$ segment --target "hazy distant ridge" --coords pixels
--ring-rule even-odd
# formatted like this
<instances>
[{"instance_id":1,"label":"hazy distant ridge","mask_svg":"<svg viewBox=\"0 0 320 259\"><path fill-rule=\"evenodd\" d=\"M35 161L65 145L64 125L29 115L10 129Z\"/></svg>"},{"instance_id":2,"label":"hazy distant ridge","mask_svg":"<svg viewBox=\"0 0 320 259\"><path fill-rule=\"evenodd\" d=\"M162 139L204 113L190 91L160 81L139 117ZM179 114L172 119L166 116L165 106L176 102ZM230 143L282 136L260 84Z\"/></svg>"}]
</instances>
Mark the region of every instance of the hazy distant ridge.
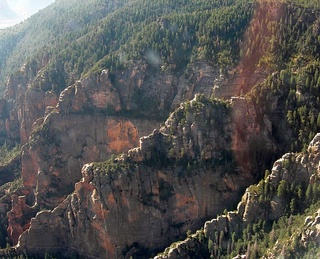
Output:
<instances>
[{"instance_id":1,"label":"hazy distant ridge","mask_svg":"<svg viewBox=\"0 0 320 259\"><path fill-rule=\"evenodd\" d=\"M39 10L44 8L50 4L54 2L54 0L47 0L43 1L37 0L30 0L24 1L12 0L9 2L6 0L0 0L0 29L12 26L26 19L30 16L35 13Z\"/></svg>"}]
</instances>

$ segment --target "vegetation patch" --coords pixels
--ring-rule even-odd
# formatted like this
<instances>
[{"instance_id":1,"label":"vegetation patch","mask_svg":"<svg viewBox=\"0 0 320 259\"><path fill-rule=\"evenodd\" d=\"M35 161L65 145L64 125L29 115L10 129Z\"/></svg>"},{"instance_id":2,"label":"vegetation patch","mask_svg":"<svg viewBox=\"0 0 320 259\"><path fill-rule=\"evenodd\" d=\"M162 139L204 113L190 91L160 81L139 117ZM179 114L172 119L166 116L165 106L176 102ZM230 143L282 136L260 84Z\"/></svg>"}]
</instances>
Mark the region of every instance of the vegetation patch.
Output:
<instances>
[{"instance_id":1,"label":"vegetation patch","mask_svg":"<svg viewBox=\"0 0 320 259\"><path fill-rule=\"evenodd\" d=\"M4 144L4 145L0 147L0 166L4 166L8 164L14 160L18 157L19 157L21 152L21 148L20 145L17 145L11 148Z\"/></svg>"}]
</instances>

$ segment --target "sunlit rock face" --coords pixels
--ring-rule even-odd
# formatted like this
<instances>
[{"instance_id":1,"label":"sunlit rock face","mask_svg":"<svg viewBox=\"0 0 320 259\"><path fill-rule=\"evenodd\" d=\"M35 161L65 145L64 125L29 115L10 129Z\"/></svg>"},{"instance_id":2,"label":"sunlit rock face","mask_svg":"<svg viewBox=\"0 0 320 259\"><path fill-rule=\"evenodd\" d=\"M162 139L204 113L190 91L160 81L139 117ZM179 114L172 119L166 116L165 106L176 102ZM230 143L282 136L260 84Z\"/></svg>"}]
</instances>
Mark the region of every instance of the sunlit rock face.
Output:
<instances>
[{"instance_id":1,"label":"sunlit rock face","mask_svg":"<svg viewBox=\"0 0 320 259\"><path fill-rule=\"evenodd\" d=\"M115 153L123 152L137 145L139 139L139 135L151 130L149 124L140 120L129 120L115 117L97 116L93 121L91 115L60 115L58 112L47 117L42 126L42 134L33 135L30 143L24 146L22 156L22 162L24 185L34 189L38 198L43 195L47 196L48 193L59 193L60 199L53 203L54 198L47 201L48 206L55 206L63 197L63 193L66 195L73 190L74 183L80 180L81 176L81 167L86 163L93 161L103 161ZM41 203L39 199L37 202Z\"/></svg>"},{"instance_id":2,"label":"sunlit rock face","mask_svg":"<svg viewBox=\"0 0 320 259\"><path fill-rule=\"evenodd\" d=\"M44 248L52 253L63 252L68 253L75 252L85 256L113 258L132 255L143 248L148 252L162 248L178 238L189 229L194 230L201 226L205 220L221 212L227 207L234 206L238 198L238 192L254 180L247 166L241 163L233 164L234 160L230 156L240 157L235 153L247 153L245 144L242 150L234 147L233 142L238 140L234 137L239 135L238 129L232 120L233 108L239 107L208 100L199 95L189 103L183 105L173 113L162 127L145 137L140 138L139 146L123 154L112 162L101 164L92 163L84 165L82 169L82 179L75 185L74 192L51 211L40 212L31 222L30 228L21 236L17 249L25 250L34 255L41 254ZM257 125L253 125L251 114L246 112L241 115L244 126L257 129ZM40 235L45 228L55 235Z\"/></svg>"},{"instance_id":3,"label":"sunlit rock face","mask_svg":"<svg viewBox=\"0 0 320 259\"><path fill-rule=\"evenodd\" d=\"M233 233L240 236L243 234L243 230L250 224L254 224L260 220L265 221L278 219L286 214L285 208L287 205L285 201L286 197L279 196L277 192L282 181L284 181L289 185L299 185L303 186L312 185L319 181L320 172L319 168L320 154L319 150L320 140L320 133L318 133L310 143L306 151L302 153L288 153L282 156L281 158L274 162L271 174L257 185L250 186L246 191L237 207L236 211L230 211L205 223L203 227L206 238L217 241L215 235L222 232L226 235ZM174 245L167 248L165 252L155 257L157 259L167 259L184 258L188 256L190 250L196 253L199 252L202 245L198 237L190 237ZM308 244L314 241L316 245L320 245L320 219L319 210L313 215L306 217L303 230L299 236L298 241L303 248L308 248ZM268 183L275 191L269 193L271 199L267 202L261 202L261 198L266 194L260 192ZM268 253L268 258L277 258L281 253L281 248L276 244ZM222 239L223 243L219 243L219 247L226 250L229 244L230 239L226 240ZM237 258L242 258L240 254Z\"/></svg>"},{"instance_id":4,"label":"sunlit rock face","mask_svg":"<svg viewBox=\"0 0 320 259\"><path fill-rule=\"evenodd\" d=\"M149 64L143 61L131 61L127 68L121 71L116 71L111 75L108 69L102 71L100 75L92 76L79 81L68 87L59 94L51 91L50 81L36 72L49 63L48 57L34 63L26 63L16 75L11 75L8 80L4 99L0 103L0 111L2 115L0 119L0 141L19 142L23 145L27 143L34 124L38 119L48 115L57 105L57 111L64 114L89 112L97 111L106 115L108 114L122 111L121 116L128 117L128 116L154 118L161 121L165 120L170 111L178 107L181 102L192 99L196 93L202 93L209 97L213 92L212 83L218 75L215 69L204 62L191 65L188 69L180 74L169 69L165 71L155 69Z\"/></svg>"},{"instance_id":5,"label":"sunlit rock face","mask_svg":"<svg viewBox=\"0 0 320 259\"><path fill-rule=\"evenodd\" d=\"M117 72L114 79L108 70L103 70L100 75L90 77L77 82L63 90L59 97L52 91L48 91L49 87L36 76L36 71L49 61L43 60L35 64L29 63L22 67L19 73L10 77L7 85L6 98L3 102L2 108L3 116L0 121L3 125L3 139L14 142L19 141L23 146L22 162L23 178L27 187L34 188L37 184L36 176L40 173L57 175L62 169L56 169L62 167L68 168L68 172L75 171L67 182L71 187L80 177L79 171L83 164L92 161L102 161L114 153L124 152L137 145L141 136L148 134L159 125L159 119L166 115L177 100L181 101L191 99L198 91L210 95L210 80L205 79L215 77L214 69L205 64L196 64L194 69L179 77L169 70L164 72L155 70L143 61L132 62L123 72ZM180 87L181 83L186 89L182 94ZM141 116L146 119L132 119ZM60 163L55 160L59 159L65 162Z\"/></svg>"},{"instance_id":6,"label":"sunlit rock face","mask_svg":"<svg viewBox=\"0 0 320 259\"><path fill-rule=\"evenodd\" d=\"M91 115L84 115L51 113L43 122L39 124L39 131L32 134L29 142L22 148L22 175L25 188L29 190L27 195L29 205L36 205L37 207L52 208L58 205L74 188L74 184L81 179L81 167L86 163L93 161L104 161L113 154L125 151L137 145L140 135L145 134L150 131L153 127L152 123L136 119L132 120L116 117L97 116L93 119ZM21 218L28 215L21 214Z\"/></svg>"},{"instance_id":7,"label":"sunlit rock face","mask_svg":"<svg viewBox=\"0 0 320 259\"><path fill-rule=\"evenodd\" d=\"M126 247L133 248L136 243L147 249L153 249L165 246L189 229L194 230L201 225L203 219L221 210L225 206L224 201L235 202L237 196L231 188L237 188L247 181L236 176L228 175L221 178L222 169L206 169L194 172L195 176L191 178L178 175L183 173L179 169L165 170L154 170L140 165L136 170L125 170L120 173L103 175L106 172L95 170L89 165L83 168L84 179L76 184L74 193L70 196L51 212L41 212L31 222L31 228L20 237L19 249L25 250L32 254L42 253L44 248L48 249L53 252L71 252L74 247L79 254L95 257L117 258L123 254L129 253Z\"/></svg>"},{"instance_id":8,"label":"sunlit rock face","mask_svg":"<svg viewBox=\"0 0 320 259\"><path fill-rule=\"evenodd\" d=\"M4 123L8 125L6 133L25 144L22 149L22 175L25 188L26 205L31 206L37 211L44 209L55 209L74 189L74 185L82 179L81 168L87 163L107 160L112 154L125 153L122 160L134 163L143 163L150 160L155 153L160 152L160 159L164 154L170 160L210 161L210 159L222 161L228 153L237 161L236 176L229 176L220 181L222 169L207 168L197 176L198 186L192 195L187 195L185 190L181 193L174 189L174 198L177 202L165 216L166 220L174 214L179 215L174 224L184 224L181 233L189 228L193 228L205 219L224 209L218 200L229 199L231 205L238 194L238 190L246 186L254 180L251 174L249 151L251 142L260 143L268 150L272 150L269 137L272 127L263 126L271 123L266 116L264 125L257 124L255 107L243 97L233 98L230 104L233 108L229 111L212 109L212 107L200 105L201 111L187 111L188 107L184 105L178 106L179 102L190 100L199 92L209 96L213 92L212 83L218 75L214 68L203 62L194 64L179 75L170 70L156 70L143 61L132 61L124 71L116 71L112 75L108 69L77 82L63 90L59 96L45 85L41 78L31 79L34 74L32 66L28 65L21 69L20 74L11 77L8 83L6 105L11 109L10 116L4 117ZM148 239L140 241L149 249L153 248L151 243L159 243L159 247L178 237L181 230L170 230L169 223L163 223L158 215L154 220L159 236L165 231L169 233L150 243ZM171 169L168 186L182 185L174 176L181 173L180 169ZM161 120L168 115L170 110L178 107L178 111L170 116L162 129L150 135L154 128L158 128ZM201 178L208 179L209 184L204 190L211 194L216 198L206 198L204 194L197 194L202 187ZM30 222L31 215L17 214L14 221ZM136 208L141 207L141 213L146 210L145 204L139 199L129 206ZM18 237L25 227L12 227L11 237ZM155 189L163 188L162 176L157 176ZM202 97L199 95L187 105L195 107ZM183 203L190 204L186 208L186 215L178 209ZM120 246L132 246L130 242L123 239ZM141 171L131 172L139 180ZM136 193L143 192L138 188L146 188L138 184ZM160 207L167 207L166 202L160 201ZM115 247L118 241L106 242ZM142 200L148 199L148 193L144 193ZM208 176L212 174L217 175L210 181ZM214 194L222 186L221 194ZM144 218L140 214L132 218ZM82 251L82 244L76 246ZM88 189L96 190L96 185ZM106 233L108 239L111 232ZM106 247L98 242L98 246ZM165 137L172 135L170 140ZM188 216L191 221L186 223ZM77 190L82 188L80 183ZM163 175L168 173L165 169Z\"/></svg>"},{"instance_id":9,"label":"sunlit rock face","mask_svg":"<svg viewBox=\"0 0 320 259\"><path fill-rule=\"evenodd\" d=\"M23 145L21 158L23 183L25 187L24 192L28 206L35 206L39 208L55 208L73 189L75 183L81 179L81 167L86 163L94 161L104 161L113 154L124 152L138 145L140 137L148 134L158 127L162 117L167 115L175 100L186 100L192 97L198 92L210 93L210 81L201 78L214 77L214 69L210 68L205 64L196 64L194 70L187 71L189 77L196 78L195 83L185 75L175 76L173 71L168 70L164 72L155 70L146 63L141 61L132 62L123 72L116 72L114 79L108 70L103 70L100 74L78 81L61 92L59 96L53 91L49 91L50 87L42 77L38 77L36 71L49 61L44 59L35 63L27 63L16 75L12 75L8 80L6 94L1 107L3 115L0 119L3 140L14 142L19 142ZM19 236L24 228L20 227L13 230L11 236ZM177 90L181 84L190 86L182 92ZM31 220L21 214L24 222Z\"/></svg>"}]
</instances>

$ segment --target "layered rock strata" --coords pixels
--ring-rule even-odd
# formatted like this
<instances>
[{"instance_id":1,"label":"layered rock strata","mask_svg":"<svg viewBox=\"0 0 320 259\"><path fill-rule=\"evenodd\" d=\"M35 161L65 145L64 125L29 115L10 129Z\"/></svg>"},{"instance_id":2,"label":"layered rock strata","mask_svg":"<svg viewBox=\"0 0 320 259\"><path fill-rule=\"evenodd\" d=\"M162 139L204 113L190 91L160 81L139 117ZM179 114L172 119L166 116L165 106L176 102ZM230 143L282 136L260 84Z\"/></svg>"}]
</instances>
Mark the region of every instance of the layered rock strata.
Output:
<instances>
[{"instance_id":1,"label":"layered rock strata","mask_svg":"<svg viewBox=\"0 0 320 259\"><path fill-rule=\"evenodd\" d=\"M240 236L248 224L252 224L260 220L266 221L278 219L286 213L285 206L287 205L284 197L279 196L278 192L273 192L268 205L266 202L261 202L261 198L264 194L258 191L264 186L268 184L276 191L283 180L290 186L293 184L298 184L303 186L312 185L320 179L319 163L320 161L320 134L317 134L309 145L306 153L288 153L274 163L271 174L265 180L260 182L259 185L248 188L243 196L241 201L238 205L236 211L232 211L204 223L204 234L208 240L216 240L217 233L223 233L226 235L234 233ZM165 252L155 257L157 259L165 259L188 258L190 251L199 252L202 246L198 234L186 239L167 248ZM312 241L320 246L320 223L319 212L316 215L307 217L305 221L305 227L300 236L301 238L300 242L306 249L308 246L308 242ZM228 242L224 242L218 245L227 250ZM268 258L277 258L271 252ZM240 256L236 258L246 258L246 255Z\"/></svg>"},{"instance_id":2,"label":"layered rock strata","mask_svg":"<svg viewBox=\"0 0 320 259\"><path fill-rule=\"evenodd\" d=\"M178 102L193 98L198 91L210 95L212 90L211 83L216 74L215 69L204 63L197 63L184 74L177 76L170 70L163 72L154 69L142 61L132 61L124 71L117 71L112 76L108 70L76 82L62 91L58 98L58 93L50 90L50 85L47 79L39 72L44 64L27 63L16 75L12 75L9 79L5 98L2 102L0 107L2 114L0 121L1 138L11 143L20 143L24 145L22 149L22 173L26 205L31 206L37 210L45 208L51 209L58 205L73 189L74 184L81 179L81 168L85 163L105 160L113 154L124 152L138 145L140 137L148 134L159 125L159 119L167 115L170 109L177 106ZM16 222L29 220L26 218L19 220L24 215L16 215ZM10 226L14 221L10 221L9 229L23 229L19 226ZM14 233L10 230L9 237L18 236L23 232ZM14 237L13 244L18 240Z\"/></svg>"},{"instance_id":3,"label":"layered rock strata","mask_svg":"<svg viewBox=\"0 0 320 259\"><path fill-rule=\"evenodd\" d=\"M3 105L3 123L7 127L3 133L6 138L25 144L22 149L22 173L26 206L32 207L36 212L45 209L52 209L60 204L74 188L74 184L81 179L81 168L84 164L95 161L103 161L112 155L124 152L138 145L140 137L148 134L159 125L159 119L164 117L172 109L178 107L180 102L191 99L199 92L209 96L216 90L212 86L212 82L223 85L223 81L214 68L203 62L193 64L183 73L179 75L170 70L164 71L156 71L143 61L133 61L122 71L115 71L113 75L108 70L76 82L61 92L59 99L56 92L50 91L41 75L34 73L28 64L21 70L19 75L13 76L9 79L6 100ZM272 134L271 122L265 116L263 124L259 123L255 108L249 101L242 97L231 99L232 112L225 115L225 129L219 127L223 120L219 109L214 115L209 109L192 113L187 106L182 105L177 112L172 114L160 132L173 138L160 145L149 144L153 137L141 138L141 149L133 149L122 159L136 163L147 161L156 153L160 151L155 160L165 157L173 161L183 161L192 166L195 161L204 161L212 159L219 161L227 157L237 160L236 172L241 172L244 178L252 179L249 153L251 143L261 143L269 150L274 150L270 138ZM8 225L9 235L14 243L25 228L18 223L28 221L32 218L14 212L18 209L13 207L11 212L12 218ZM201 123L193 123L197 116L202 116ZM208 126L220 129L215 131L207 131ZM223 137L224 129L230 133ZM143 119L136 119L139 115ZM213 117L207 120L206 116Z\"/></svg>"},{"instance_id":4,"label":"layered rock strata","mask_svg":"<svg viewBox=\"0 0 320 259\"><path fill-rule=\"evenodd\" d=\"M129 257L142 251L154 251L181 237L188 229L195 230L207 219L219 213L236 202L239 191L253 181L254 176L244 170L248 169L235 162L233 157L237 152L246 153L246 144L240 152L239 145L232 145L235 141L239 142L237 128L231 118L232 109L228 104L206 99L202 96L198 96L193 100L183 105L173 113L162 128L154 131L151 135L141 138L139 147L133 149L111 161L100 164L91 163L84 166L82 170L82 180L75 185L75 191L53 210L39 212L31 222L30 228L21 235L17 248L18 251L26 250L28 254L40 256L43 251L73 253L92 258L100 257L113 258ZM244 112L242 120L246 128L259 128L248 114Z\"/></svg>"}]
</instances>

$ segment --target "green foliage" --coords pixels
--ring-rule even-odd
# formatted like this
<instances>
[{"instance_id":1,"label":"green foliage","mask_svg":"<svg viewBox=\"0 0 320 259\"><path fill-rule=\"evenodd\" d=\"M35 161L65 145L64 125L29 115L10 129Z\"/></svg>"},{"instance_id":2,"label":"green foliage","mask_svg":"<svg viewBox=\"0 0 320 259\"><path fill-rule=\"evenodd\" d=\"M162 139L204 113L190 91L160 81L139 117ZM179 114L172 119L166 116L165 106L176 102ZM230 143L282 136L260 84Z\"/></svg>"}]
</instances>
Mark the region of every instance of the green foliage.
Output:
<instances>
[{"instance_id":1,"label":"green foliage","mask_svg":"<svg viewBox=\"0 0 320 259\"><path fill-rule=\"evenodd\" d=\"M13 160L17 158L20 154L21 150L20 146L18 145L12 148L8 147L5 143L4 145L0 147L0 165L4 166L5 165L9 163Z\"/></svg>"},{"instance_id":2,"label":"green foliage","mask_svg":"<svg viewBox=\"0 0 320 259\"><path fill-rule=\"evenodd\" d=\"M23 181L22 177L18 176L14 181L10 182L7 183L1 186L0 187L0 194L1 196L0 201L1 203L4 198L4 201L7 197L5 196L9 196L10 198L10 195L23 186Z\"/></svg>"},{"instance_id":3,"label":"green foliage","mask_svg":"<svg viewBox=\"0 0 320 259\"><path fill-rule=\"evenodd\" d=\"M120 172L123 170L128 169L131 164L123 162L119 160L116 160L116 158L113 154L107 161L103 162L101 162L93 163L93 170L98 173L102 173L104 174L111 175L115 173Z\"/></svg>"},{"instance_id":4,"label":"green foliage","mask_svg":"<svg viewBox=\"0 0 320 259\"><path fill-rule=\"evenodd\" d=\"M227 67L234 64L239 56L239 49L240 39L250 19L252 12L252 6L248 0L243 1L233 0L200 0L194 1L188 0L172 1L168 0L136 1L123 0L106 2L101 0L87 1L63 0L55 3L22 24L17 26L0 31L0 84L3 88L6 76L15 72L27 61L38 60L28 75L33 82L33 86L48 90L60 91L83 75L99 72L103 68L108 68L112 71L122 68L131 59L145 59L154 67L165 69L169 67L178 69L186 67L190 60L206 59L222 67ZM36 73L41 70L40 74Z\"/></svg>"},{"instance_id":5,"label":"green foliage","mask_svg":"<svg viewBox=\"0 0 320 259\"><path fill-rule=\"evenodd\" d=\"M273 20L273 12L266 12L260 21L262 29L266 29L266 34L256 33L243 50L244 34L258 4L248 0L139 0L135 1L127 0L110 1L98 0L89 1L61 0L20 25L0 31L0 88L3 88L7 76L17 71L27 61L30 69L26 72L31 86L46 91L52 90L58 93L76 80L99 72L103 68L109 68L112 73L125 67L130 59L144 59L155 69L163 71L170 68L178 71L187 67L191 62L205 60L219 67L224 71L236 65L240 58L252 56L262 50L266 50L264 55L258 58L259 66L272 73L250 93L250 98L258 109L262 126L265 114L271 114L272 133L280 149L296 151L304 147L320 129L320 69L319 0L286 0L282 6L278 21ZM257 202L268 205L273 194L276 194L287 203L286 216L274 223L261 220L248 225L239 238L233 233L216 233L215 240L207 239L201 234L198 239L205 244L206 250L203 254L224 258L249 251L248 258L260 257L277 242L287 247L285 252L289 257L302 256L295 231L301 229L304 210L320 199L320 184L306 186L290 185L285 181L281 181L277 189L273 191L266 178L256 186L250 187L249 191L259 197ZM218 128L224 135L221 125L223 115L228 115L228 104L199 95L195 101L185 103L174 115L182 126L188 124L192 115L200 117L207 104L214 108L204 126ZM109 176L127 169L130 165L111 158L107 162L94 164L94 171ZM9 150L5 147L0 148L1 161L8 162L18 154L20 148ZM32 136L34 145L39 132L46 140L57 141L49 133L45 125L35 130ZM167 200L172 196L172 187L160 182L160 199ZM167 157L155 150L151 163L167 163ZM189 162L188 169L192 167L182 148L178 156L173 149L171 155ZM153 100L147 100L140 108L150 107L155 111ZM261 152L254 152L255 158L264 157L263 148L259 147ZM229 238L230 242L226 250L221 244ZM251 147L257 151L256 143L250 143ZM22 184L19 178L12 186ZM292 244L285 241L293 235ZM135 95L138 101L142 93L138 92ZM315 250L311 247L309 254L313 256ZM290 170L285 162L283 168ZM176 129L171 127L170 131L174 133Z\"/></svg>"},{"instance_id":6,"label":"green foliage","mask_svg":"<svg viewBox=\"0 0 320 259\"><path fill-rule=\"evenodd\" d=\"M281 180L278 186L277 193L278 196L281 197L286 197L287 193L287 186L288 186L286 181L285 180Z\"/></svg>"},{"instance_id":7,"label":"green foliage","mask_svg":"<svg viewBox=\"0 0 320 259\"><path fill-rule=\"evenodd\" d=\"M21 172L20 159L20 154L21 150L19 146L10 147L5 144L0 147L0 165L2 168L1 172L0 187L0 203L2 198L9 197L17 189L22 186Z\"/></svg>"},{"instance_id":8,"label":"green foliage","mask_svg":"<svg viewBox=\"0 0 320 259\"><path fill-rule=\"evenodd\" d=\"M163 148L166 152L158 152L157 155L152 163L154 166L156 161L161 162L162 165L178 165L183 167L188 174L200 166L219 166L223 167L225 172L231 172L235 165L232 153L228 147L221 148L220 153L222 157L207 158L204 151L197 146L192 148L192 154L183 147L177 148L173 145L172 136L174 136L174 141L183 143L181 133L182 127L190 128L192 124L204 129L202 132L203 139L210 138L210 129L214 129L222 138L230 138L222 126L226 123L225 118L228 117L230 110L229 104L225 101L212 98L208 98L203 95L197 95L194 99L181 104L179 108L174 111L170 116L169 122L165 126L167 132L164 137L165 144ZM192 136L188 135L185 137L189 138Z\"/></svg>"},{"instance_id":9,"label":"green foliage","mask_svg":"<svg viewBox=\"0 0 320 259\"><path fill-rule=\"evenodd\" d=\"M284 252L285 258L314 258L313 255L318 255L320 251L312 241L308 247L302 246L300 242L302 232L305 228L304 224L306 216L313 215L318 209L320 205L319 198L304 206L305 209L299 211L299 213L290 213L273 222L266 220L259 220L247 225L243 230L241 238L234 233L229 233L227 234L215 232L215 236L214 240L208 239L203 239L202 243L207 245L206 253L210 253L215 258L233 258L240 254L245 254L249 258L261 258L272 251L272 253L278 256ZM304 200L298 200L298 203L302 203ZM317 189L319 188L320 184L318 184ZM285 250L281 249L285 246Z\"/></svg>"},{"instance_id":10,"label":"green foliage","mask_svg":"<svg viewBox=\"0 0 320 259\"><path fill-rule=\"evenodd\" d=\"M260 209L265 209L264 214L257 213L257 217L251 222L243 222L242 231L237 233L223 232L219 233L216 231L209 234L211 239L201 237L201 244L207 246L206 253L210 253L215 258L233 258L240 254L246 254L247 258L262 258L272 252L275 256L284 255L285 258L311 258L320 252L314 241L308 241L308 247L305 247L300 241L304 231L306 230L305 219L308 216L314 216L320 205L320 183L317 177L314 182L305 184L301 182L294 182L290 185L287 181L281 180L276 188L271 187L269 183L269 177L270 173L267 169L265 173L265 178L255 185L251 185L247 190L250 194L251 203L259 206L258 213ZM273 202L275 202L283 204L282 211L283 216L276 220L270 220L269 213ZM290 175L296 172L296 168L293 164L297 155L292 155L283 161L282 168ZM278 198L282 199L279 202ZM224 213L228 215L226 211Z\"/></svg>"},{"instance_id":11,"label":"green foliage","mask_svg":"<svg viewBox=\"0 0 320 259\"><path fill-rule=\"evenodd\" d=\"M261 116L272 113L271 117L273 125L273 134L279 142L279 146L286 150L298 151L306 145L316 133L320 130L318 120L320 111L319 102L319 73L320 33L318 23L318 19L320 12L319 1L297 1L284 1L289 4L282 4L277 23L269 11L267 14L260 13L255 19L260 19L261 33L266 33L257 38L269 37L271 41L263 40L269 44L265 47L268 52L261 58L260 63L261 67L267 68L273 73L269 75L266 81L252 90L251 97L258 107L262 107ZM265 1L265 5L270 7L270 3ZM278 99L277 106L273 106ZM286 132L284 136L282 132Z\"/></svg>"}]
</instances>

